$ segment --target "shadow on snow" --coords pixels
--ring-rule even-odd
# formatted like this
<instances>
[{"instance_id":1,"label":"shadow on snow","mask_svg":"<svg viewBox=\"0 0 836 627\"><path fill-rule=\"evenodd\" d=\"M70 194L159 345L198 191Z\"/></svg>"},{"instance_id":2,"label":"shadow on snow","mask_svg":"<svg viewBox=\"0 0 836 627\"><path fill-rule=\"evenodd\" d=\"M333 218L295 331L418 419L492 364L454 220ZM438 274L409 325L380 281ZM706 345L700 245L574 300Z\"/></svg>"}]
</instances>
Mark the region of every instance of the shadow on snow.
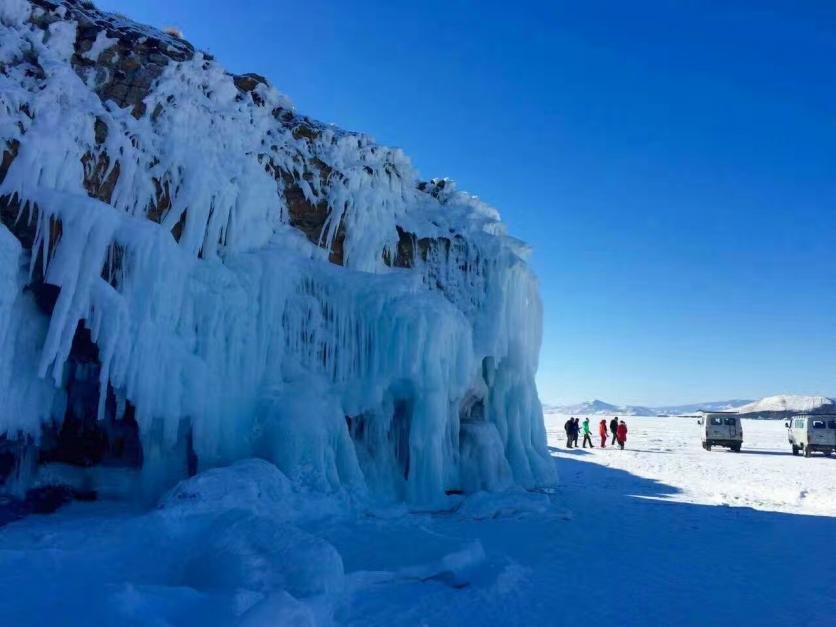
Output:
<instances>
[{"instance_id":1,"label":"shadow on snow","mask_svg":"<svg viewBox=\"0 0 836 627\"><path fill-rule=\"evenodd\" d=\"M484 547L486 560L467 575L469 586L458 590L435 583L398 585L359 593L347 625L434 624L461 626L496 624L694 625L739 623L749 625L830 624L836 614L836 587L832 575L832 544L836 534L836 518L777 513L738 507L685 503L669 498L682 493L678 487L586 461L586 450L551 448L560 480L552 513L512 515L482 520L459 517L435 517L397 529L339 530L328 535L344 555L348 569L368 569L387 557L415 562L438 558L476 540ZM372 552L356 546L358 536L377 550Z\"/></svg>"},{"instance_id":2,"label":"shadow on snow","mask_svg":"<svg viewBox=\"0 0 836 627\"><path fill-rule=\"evenodd\" d=\"M836 518L756 510L748 507L685 503L668 498L681 493L679 488L621 470L560 455L553 458L560 478L559 503L573 513L571 520L558 536L570 545L570 559L581 563L571 573L572 590L603 590L615 585L626 602L620 611L602 608L593 623L634 625L730 623L740 621L749 624L826 624L836 617L836 583L832 578L833 556L831 548L836 534ZM589 614L579 609L568 614L579 620ZM572 605L571 595L564 600Z\"/></svg>"}]
</instances>

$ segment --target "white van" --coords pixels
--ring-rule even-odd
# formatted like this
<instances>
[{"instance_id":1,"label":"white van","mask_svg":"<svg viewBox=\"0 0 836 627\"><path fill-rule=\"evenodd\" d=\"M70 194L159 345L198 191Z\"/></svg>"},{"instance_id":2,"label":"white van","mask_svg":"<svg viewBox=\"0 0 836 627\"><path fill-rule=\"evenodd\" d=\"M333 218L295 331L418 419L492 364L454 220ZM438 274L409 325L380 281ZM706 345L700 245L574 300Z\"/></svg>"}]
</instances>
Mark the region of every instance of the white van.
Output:
<instances>
[{"instance_id":1,"label":"white van","mask_svg":"<svg viewBox=\"0 0 836 627\"><path fill-rule=\"evenodd\" d=\"M791 445L793 454L797 456L802 449L805 457L809 457L814 452L822 452L827 456L836 451L836 414L822 414L818 415L810 414L795 415L785 425L788 429L788 440Z\"/></svg>"},{"instance_id":2,"label":"white van","mask_svg":"<svg viewBox=\"0 0 836 627\"><path fill-rule=\"evenodd\" d=\"M736 452L740 452L743 441L743 432L740 417L736 412L700 412L698 423L701 427L701 433L702 445L704 449L710 451L712 446L722 446Z\"/></svg>"}]
</instances>

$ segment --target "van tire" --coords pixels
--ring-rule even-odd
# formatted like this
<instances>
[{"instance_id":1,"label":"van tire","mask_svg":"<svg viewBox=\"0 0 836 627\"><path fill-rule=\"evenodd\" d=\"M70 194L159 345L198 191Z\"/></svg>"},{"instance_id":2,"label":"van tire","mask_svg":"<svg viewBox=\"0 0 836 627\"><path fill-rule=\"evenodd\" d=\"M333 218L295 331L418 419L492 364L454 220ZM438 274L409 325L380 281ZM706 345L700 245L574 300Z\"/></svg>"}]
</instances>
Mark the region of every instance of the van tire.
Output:
<instances>
[{"instance_id":1,"label":"van tire","mask_svg":"<svg viewBox=\"0 0 836 627\"><path fill-rule=\"evenodd\" d=\"M804 457L808 457L807 458L811 457L812 452L808 444L804 448Z\"/></svg>"},{"instance_id":2,"label":"van tire","mask_svg":"<svg viewBox=\"0 0 836 627\"><path fill-rule=\"evenodd\" d=\"M711 451L711 444L707 442L704 442L703 445L704 450L709 451Z\"/></svg>"},{"instance_id":3,"label":"van tire","mask_svg":"<svg viewBox=\"0 0 836 627\"><path fill-rule=\"evenodd\" d=\"M792 454L795 456L799 455L799 447L793 444L792 447Z\"/></svg>"},{"instance_id":4,"label":"van tire","mask_svg":"<svg viewBox=\"0 0 836 627\"><path fill-rule=\"evenodd\" d=\"M733 452L740 452L741 448L741 446L740 444L736 444L731 447Z\"/></svg>"}]
</instances>

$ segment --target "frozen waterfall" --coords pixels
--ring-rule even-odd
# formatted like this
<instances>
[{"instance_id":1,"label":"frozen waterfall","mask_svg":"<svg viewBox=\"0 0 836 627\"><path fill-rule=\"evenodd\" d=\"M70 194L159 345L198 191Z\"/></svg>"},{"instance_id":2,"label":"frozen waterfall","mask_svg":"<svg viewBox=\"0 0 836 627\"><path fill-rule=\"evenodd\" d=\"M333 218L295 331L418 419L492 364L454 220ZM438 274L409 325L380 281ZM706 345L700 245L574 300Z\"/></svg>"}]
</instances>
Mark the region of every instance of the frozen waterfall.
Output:
<instances>
[{"instance_id":1,"label":"frozen waterfall","mask_svg":"<svg viewBox=\"0 0 836 627\"><path fill-rule=\"evenodd\" d=\"M515 484L534 488L554 481L534 378L540 345L541 309L536 280L526 264L527 247L505 234L496 212L444 179L421 184L404 153L298 115L285 97L259 78L231 76L214 59L167 35L67 0L51 10L25 0L5 0L0 8L0 218L0 444L16 461L5 477L6 490L23 490L57 465L74 466L59 449L72 420L74 434L100 442L77 466L77 482L104 492L109 484L101 460L125 468L124 491L156 495L192 472L255 456L272 461L290 478L320 490L347 489L415 503L432 503L451 491L501 490ZM125 453L133 430L142 450Z\"/></svg>"}]
</instances>

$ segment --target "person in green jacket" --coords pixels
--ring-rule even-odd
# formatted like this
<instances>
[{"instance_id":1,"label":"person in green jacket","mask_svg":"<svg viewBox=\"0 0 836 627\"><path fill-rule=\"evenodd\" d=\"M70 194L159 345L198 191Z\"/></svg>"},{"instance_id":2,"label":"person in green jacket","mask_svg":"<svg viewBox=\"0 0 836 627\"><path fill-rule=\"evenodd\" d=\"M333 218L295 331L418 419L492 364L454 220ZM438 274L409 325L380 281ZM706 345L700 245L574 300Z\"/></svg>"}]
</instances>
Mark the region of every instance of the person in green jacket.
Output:
<instances>
[{"instance_id":1,"label":"person in green jacket","mask_svg":"<svg viewBox=\"0 0 836 627\"><path fill-rule=\"evenodd\" d=\"M590 422L587 416L582 423L583 437L583 448L586 448L588 441L590 448L594 448L594 446L591 439Z\"/></svg>"}]
</instances>

